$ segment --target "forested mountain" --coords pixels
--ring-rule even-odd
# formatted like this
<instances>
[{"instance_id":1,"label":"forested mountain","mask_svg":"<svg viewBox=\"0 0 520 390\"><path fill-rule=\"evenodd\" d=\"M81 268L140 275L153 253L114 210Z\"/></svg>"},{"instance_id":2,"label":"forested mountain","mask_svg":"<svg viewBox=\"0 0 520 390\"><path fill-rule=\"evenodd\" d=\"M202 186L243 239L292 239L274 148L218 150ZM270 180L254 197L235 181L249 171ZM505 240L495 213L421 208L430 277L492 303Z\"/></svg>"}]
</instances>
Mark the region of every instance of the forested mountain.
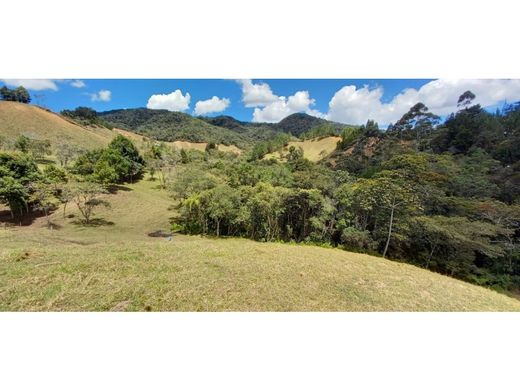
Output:
<instances>
[{"instance_id":1,"label":"forested mountain","mask_svg":"<svg viewBox=\"0 0 520 390\"><path fill-rule=\"evenodd\" d=\"M279 123L272 125L276 129L291 134L295 136L299 136L304 133L314 128L325 126L329 126L338 130L346 126L345 125L333 122L323 119L319 118L303 113L296 113L290 115L283 119Z\"/></svg>"},{"instance_id":2,"label":"forested mountain","mask_svg":"<svg viewBox=\"0 0 520 390\"><path fill-rule=\"evenodd\" d=\"M232 144L242 148L246 147L250 142L248 137L224 127L217 127L205 121L180 112L173 112L165 110L153 110L145 108L138 108L136 109L125 109L102 112L98 113L101 118L115 127L131 130L139 134L162 141L177 141L204 142L229 145Z\"/></svg>"}]
</instances>

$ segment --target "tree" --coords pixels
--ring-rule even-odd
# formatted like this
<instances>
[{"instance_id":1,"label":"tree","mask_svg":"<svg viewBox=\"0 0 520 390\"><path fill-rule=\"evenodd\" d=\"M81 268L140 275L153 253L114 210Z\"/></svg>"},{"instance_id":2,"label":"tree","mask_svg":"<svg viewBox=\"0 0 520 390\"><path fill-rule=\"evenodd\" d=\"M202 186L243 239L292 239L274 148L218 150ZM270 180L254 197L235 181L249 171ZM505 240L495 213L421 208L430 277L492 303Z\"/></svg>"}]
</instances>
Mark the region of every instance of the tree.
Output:
<instances>
[{"instance_id":1,"label":"tree","mask_svg":"<svg viewBox=\"0 0 520 390\"><path fill-rule=\"evenodd\" d=\"M416 151L420 147L422 137L426 135L431 135L435 125L437 124L440 118L436 115L430 112L427 106L420 102L410 108L410 110L401 117L401 119L394 124L391 131L398 134L400 139L405 135L409 133L415 134L416 142Z\"/></svg>"},{"instance_id":2,"label":"tree","mask_svg":"<svg viewBox=\"0 0 520 390\"><path fill-rule=\"evenodd\" d=\"M280 237L280 220L284 211L284 201L289 191L283 188L278 188L266 183L261 183L253 188L253 193L247 200L247 206L250 214L251 236L254 238L261 238L270 241Z\"/></svg>"},{"instance_id":3,"label":"tree","mask_svg":"<svg viewBox=\"0 0 520 390\"><path fill-rule=\"evenodd\" d=\"M119 172L119 179L124 179L129 178L132 183L134 178L142 173L145 163L144 159L142 158L134 144L127 138L121 135L117 135L108 146L108 151L113 151L129 163L117 163L127 165L123 168L122 166Z\"/></svg>"},{"instance_id":4,"label":"tree","mask_svg":"<svg viewBox=\"0 0 520 390\"><path fill-rule=\"evenodd\" d=\"M369 230L382 241L384 235L384 248L382 252L383 257L386 257L391 240L395 232L396 218L400 223L399 230L406 230L409 218L419 207L416 196L412 190L410 184L403 179L395 176L390 177L385 171L377 177L372 179L359 179L353 186L352 202L351 206L356 217L356 227L362 231Z\"/></svg>"},{"instance_id":5,"label":"tree","mask_svg":"<svg viewBox=\"0 0 520 390\"><path fill-rule=\"evenodd\" d=\"M106 184L123 182L128 180L133 181L134 177L140 176L144 169L144 160L130 140L125 137L118 135L109 145L107 148L88 151L77 158L72 169L74 173L84 176L85 180Z\"/></svg>"},{"instance_id":6,"label":"tree","mask_svg":"<svg viewBox=\"0 0 520 390\"><path fill-rule=\"evenodd\" d=\"M14 101L14 91L10 89L5 86L3 86L0 90L0 95L2 99L3 100L10 101Z\"/></svg>"},{"instance_id":7,"label":"tree","mask_svg":"<svg viewBox=\"0 0 520 390\"><path fill-rule=\"evenodd\" d=\"M30 103L31 99L29 92L23 86L19 86L14 92L16 101L27 104Z\"/></svg>"},{"instance_id":8,"label":"tree","mask_svg":"<svg viewBox=\"0 0 520 390\"><path fill-rule=\"evenodd\" d=\"M31 203L36 206L36 208L43 211L45 215L47 225L48 229L52 227L49 217L49 211L59 206L60 202L59 198L57 196L54 186L50 183L43 181L39 181L32 185Z\"/></svg>"},{"instance_id":9,"label":"tree","mask_svg":"<svg viewBox=\"0 0 520 390\"><path fill-rule=\"evenodd\" d=\"M109 202L100 198L103 194L107 193L106 189L97 183L85 181L86 182L78 182L70 185L71 198L78 208L83 218L85 224L91 224L94 209L100 206L109 207Z\"/></svg>"},{"instance_id":10,"label":"tree","mask_svg":"<svg viewBox=\"0 0 520 390\"><path fill-rule=\"evenodd\" d=\"M46 156L51 155L51 144L49 140L40 140L30 139L29 142L29 150L36 159L41 159L45 157Z\"/></svg>"},{"instance_id":11,"label":"tree","mask_svg":"<svg viewBox=\"0 0 520 390\"><path fill-rule=\"evenodd\" d=\"M79 154L82 152L77 148L73 146L68 143L60 143L55 150L55 154L59 162L62 167L67 167L69 162L75 158Z\"/></svg>"},{"instance_id":12,"label":"tree","mask_svg":"<svg viewBox=\"0 0 520 390\"><path fill-rule=\"evenodd\" d=\"M29 212L29 207L31 191L30 184L40 180L40 174L34 161L29 155L18 153L0 153L0 203L6 204L9 208L13 219L16 213L22 214L24 210Z\"/></svg>"},{"instance_id":13,"label":"tree","mask_svg":"<svg viewBox=\"0 0 520 390\"><path fill-rule=\"evenodd\" d=\"M235 191L230 187L226 185L219 185L212 189L205 191L201 195L202 210L209 220L213 221L216 236L219 237L221 230L221 225L225 223L229 230L230 223L233 219L234 212L237 210L237 206L239 202L239 199Z\"/></svg>"},{"instance_id":14,"label":"tree","mask_svg":"<svg viewBox=\"0 0 520 390\"><path fill-rule=\"evenodd\" d=\"M31 140L27 137L23 135L20 135L16 140L14 145L15 149L16 149L24 153L27 153L29 150Z\"/></svg>"},{"instance_id":15,"label":"tree","mask_svg":"<svg viewBox=\"0 0 520 390\"><path fill-rule=\"evenodd\" d=\"M473 101L476 97L477 96L470 91L468 90L458 97L457 107L461 107L462 109L466 109L471 105Z\"/></svg>"},{"instance_id":16,"label":"tree","mask_svg":"<svg viewBox=\"0 0 520 390\"><path fill-rule=\"evenodd\" d=\"M5 86L0 89L0 95L3 100L10 101L14 101L24 103L30 103L31 99L29 92L22 86L15 89L10 89Z\"/></svg>"}]
</instances>

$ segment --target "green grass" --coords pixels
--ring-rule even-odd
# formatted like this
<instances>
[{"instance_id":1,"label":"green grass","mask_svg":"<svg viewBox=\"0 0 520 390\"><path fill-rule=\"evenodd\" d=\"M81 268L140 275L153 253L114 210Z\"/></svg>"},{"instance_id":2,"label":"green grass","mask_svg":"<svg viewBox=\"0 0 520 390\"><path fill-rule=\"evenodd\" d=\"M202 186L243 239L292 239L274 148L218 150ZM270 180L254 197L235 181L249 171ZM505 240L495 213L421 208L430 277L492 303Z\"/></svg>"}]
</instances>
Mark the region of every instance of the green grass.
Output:
<instances>
[{"instance_id":1,"label":"green grass","mask_svg":"<svg viewBox=\"0 0 520 390\"><path fill-rule=\"evenodd\" d=\"M173 204L165 192L156 188L156 183L145 180L120 189L117 194L107 196L113 207L96 214L105 223L94 228L75 224L76 218L63 218L61 209L53 215L54 231L45 228L43 219L39 219L29 226L0 228L0 311L104 311L108 310L141 311L149 310L158 311L520 311L520 301L492 291L412 266L366 255L351 253L336 249L273 243L260 243L244 239L215 239L175 235L172 241L150 237L146 233L167 229L172 211L166 210ZM70 213L77 214L72 206Z\"/></svg>"}]
</instances>

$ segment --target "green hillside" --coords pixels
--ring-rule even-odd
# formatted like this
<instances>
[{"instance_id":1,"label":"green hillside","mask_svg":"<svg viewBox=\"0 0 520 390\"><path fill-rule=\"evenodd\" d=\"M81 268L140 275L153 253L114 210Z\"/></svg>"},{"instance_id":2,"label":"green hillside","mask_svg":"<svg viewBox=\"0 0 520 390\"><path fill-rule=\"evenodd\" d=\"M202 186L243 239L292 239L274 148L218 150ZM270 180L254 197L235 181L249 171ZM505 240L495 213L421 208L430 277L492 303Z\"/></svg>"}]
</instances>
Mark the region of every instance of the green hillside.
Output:
<instances>
[{"instance_id":1,"label":"green hillside","mask_svg":"<svg viewBox=\"0 0 520 390\"><path fill-rule=\"evenodd\" d=\"M83 311L87 310L156 311L441 311L520 311L520 301L492 291L409 265L366 255L310 246L270 243L260 243L245 239L215 239L176 235L169 241L163 237L150 237L149 233L167 230L169 213L164 211L173 203L165 191L157 189L155 182L145 180L129 185L106 197L112 207L95 215L106 222L102 225L87 227L75 224L75 218L64 218L61 210L57 210L51 218L56 227L52 230L46 229L43 218L36 219L31 225L0 230L0 311ZM67 214L77 215L78 211L70 205Z\"/></svg>"},{"instance_id":2,"label":"green hillside","mask_svg":"<svg viewBox=\"0 0 520 390\"><path fill-rule=\"evenodd\" d=\"M116 110L98 113L100 117L115 127L134 131L142 135L163 141L170 141L211 142L219 144L234 145L243 148L247 146L249 142L245 136L225 128L214 126L202 120L180 112L173 112L165 110L154 110L143 108L134 109Z\"/></svg>"}]
</instances>

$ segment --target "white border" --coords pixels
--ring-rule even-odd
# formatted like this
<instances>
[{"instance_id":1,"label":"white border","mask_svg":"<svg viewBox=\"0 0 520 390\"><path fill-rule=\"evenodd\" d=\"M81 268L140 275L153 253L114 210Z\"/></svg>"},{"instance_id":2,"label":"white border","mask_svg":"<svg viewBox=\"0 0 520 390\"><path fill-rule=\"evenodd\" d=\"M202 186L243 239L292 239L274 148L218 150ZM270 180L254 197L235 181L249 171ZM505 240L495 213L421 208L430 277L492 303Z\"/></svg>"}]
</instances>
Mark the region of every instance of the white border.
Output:
<instances>
[{"instance_id":1,"label":"white border","mask_svg":"<svg viewBox=\"0 0 520 390\"><path fill-rule=\"evenodd\" d=\"M0 78L450 78L520 78L520 64L518 47L518 1L403 1L294 1L264 0L260 2L226 0L177 2L162 0L88 1L26 0L22 2L4 1L1 8ZM135 314L10 314L0 314L0 388L5 389L313 389L470 389L509 388L517 383L520 314L364 314L179 314L157 313Z\"/></svg>"},{"instance_id":2,"label":"white border","mask_svg":"<svg viewBox=\"0 0 520 390\"><path fill-rule=\"evenodd\" d=\"M192 0L184 2L163 0L89 1L26 0L22 2L6 1L2 3L0 78L9 78L438 78L520 78L520 55L517 47L519 3L508 0L485 1L481 0L394 1L372 0L357 1L309 0L292 1L266 0L256 2L232 0Z\"/></svg>"},{"instance_id":3,"label":"white border","mask_svg":"<svg viewBox=\"0 0 520 390\"><path fill-rule=\"evenodd\" d=\"M72 389L76 390L107 389L343 389L472 389L509 388L518 382L518 364L516 353L520 347L518 332L519 316L514 314L412 314L408 313L306 314L239 314L186 313L98 314L89 313L63 314L36 313L32 314L0 315L0 364L1 370L0 387L4 389Z\"/></svg>"}]
</instances>

